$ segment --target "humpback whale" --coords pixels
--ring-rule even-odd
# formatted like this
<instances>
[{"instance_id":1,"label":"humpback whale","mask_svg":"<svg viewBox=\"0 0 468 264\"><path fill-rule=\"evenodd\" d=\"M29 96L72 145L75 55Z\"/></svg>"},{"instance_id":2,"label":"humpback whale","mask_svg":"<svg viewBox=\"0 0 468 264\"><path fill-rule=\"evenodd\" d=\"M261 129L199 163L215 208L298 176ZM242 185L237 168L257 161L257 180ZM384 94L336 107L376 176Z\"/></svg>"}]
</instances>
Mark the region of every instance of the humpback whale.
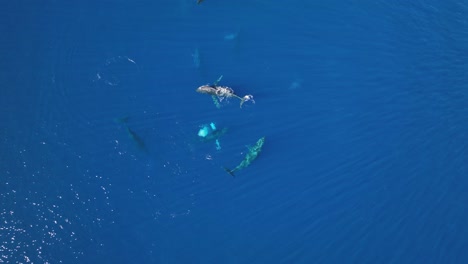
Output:
<instances>
[{"instance_id":1,"label":"humpback whale","mask_svg":"<svg viewBox=\"0 0 468 264\"><path fill-rule=\"evenodd\" d=\"M224 166L224 170L234 177L234 172L240 170L249 166L258 156L261 151L262 148L265 141L265 137L261 137L256 143L253 147L248 147L249 152L247 154L240 164L232 170L225 167Z\"/></svg>"},{"instance_id":2,"label":"humpback whale","mask_svg":"<svg viewBox=\"0 0 468 264\"><path fill-rule=\"evenodd\" d=\"M127 116L124 117L115 119L116 122L120 124L124 125L126 131L130 139L134 142L138 149L142 151L147 154L149 153L149 151L144 141L136 132L129 128L128 124L127 124L129 117Z\"/></svg>"},{"instance_id":3,"label":"humpback whale","mask_svg":"<svg viewBox=\"0 0 468 264\"><path fill-rule=\"evenodd\" d=\"M243 97L241 97L235 94L233 89L229 87L225 86L218 86L218 84L224 76L222 75L211 85L209 84L200 86L196 90L196 92L203 94L207 94L211 95L215 103L218 108L220 107L218 102L216 98L220 99L220 101L225 98L232 98L232 97L236 98L240 100L240 108L242 108L243 103L247 101L252 101L254 104L255 102L253 99L253 95L248 94Z\"/></svg>"},{"instance_id":4,"label":"humpback whale","mask_svg":"<svg viewBox=\"0 0 468 264\"><path fill-rule=\"evenodd\" d=\"M243 97L241 97L235 94L232 88L226 86L208 85L202 85L196 89L197 92L203 94L208 94L213 96L217 96L219 98L236 98L240 100L240 108L242 108L243 103L247 101L253 101L253 95L246 95Z\"/></svg>"}]
</instances>

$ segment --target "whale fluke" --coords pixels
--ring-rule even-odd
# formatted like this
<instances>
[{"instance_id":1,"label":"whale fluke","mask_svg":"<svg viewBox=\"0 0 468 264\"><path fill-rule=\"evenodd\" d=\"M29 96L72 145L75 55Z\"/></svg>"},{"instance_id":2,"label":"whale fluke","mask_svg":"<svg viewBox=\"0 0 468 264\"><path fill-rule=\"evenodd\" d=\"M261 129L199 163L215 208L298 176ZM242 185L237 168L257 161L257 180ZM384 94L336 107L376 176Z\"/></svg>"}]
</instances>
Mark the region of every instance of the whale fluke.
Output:
<instances>
[{"instance_id":1,"label":"whale fluke","mask_svg":"<svg viewBox=\"0 0 468 264\"><path fill-rule=\"evenodd\" d=\"M231 170L226 167L223 167L223 169L233 177L235 177L234 172L234 170Z\"/></svg>"}]
</instances>

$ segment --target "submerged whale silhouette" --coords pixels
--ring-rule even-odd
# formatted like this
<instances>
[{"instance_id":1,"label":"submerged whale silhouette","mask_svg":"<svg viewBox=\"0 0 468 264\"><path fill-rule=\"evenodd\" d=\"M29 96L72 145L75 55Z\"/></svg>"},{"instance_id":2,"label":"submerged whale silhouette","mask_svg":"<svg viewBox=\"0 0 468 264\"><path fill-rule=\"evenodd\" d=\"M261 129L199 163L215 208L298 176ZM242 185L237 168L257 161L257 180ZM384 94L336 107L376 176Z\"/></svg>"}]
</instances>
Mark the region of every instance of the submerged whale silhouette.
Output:
<instances>
[{"instance_id":1,"label":"submerged whale silhouette","mask_svg":"<svg viewBox=\"0 0 468 264\"><path fill-rule=\"evenodd\" d=\"M258 156L262 149L263 145L265 141L265 137L261 137L256 143L253 147L248 147L249 151L245 157L239 165L233 169L232 170L225 167L223 167L225 171L229 173L230 175L234 177L234 172L240 170L249 166Z\"/></svg>"}]
</instances>

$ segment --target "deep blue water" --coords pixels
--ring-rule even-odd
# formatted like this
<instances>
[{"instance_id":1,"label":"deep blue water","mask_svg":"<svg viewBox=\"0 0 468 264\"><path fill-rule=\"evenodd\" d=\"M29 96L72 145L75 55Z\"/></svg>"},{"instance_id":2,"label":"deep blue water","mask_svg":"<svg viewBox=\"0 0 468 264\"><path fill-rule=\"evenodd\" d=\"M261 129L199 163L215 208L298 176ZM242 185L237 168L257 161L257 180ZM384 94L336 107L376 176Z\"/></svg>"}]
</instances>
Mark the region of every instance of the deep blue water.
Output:
<instances>
[{"instance_id":1,"label":"deep blue water","mask_svg":"<svg viewBox=\"0 0 468 264\"><path fill-rule=\"evenodd\" d=\"M0 263L231 263L468 263L468 244L468 3L464 1L279 1L255 0L225 1L163 0L159 1L90 1L70 4L65 1L26 2L14 1L3 3L0 12L1 121L0 132ZM240 109L238 99L223 100L218 110L209 96L194 92L198 86L213 82L222 74L221 85L231 86L239 95L253 94L255 101ZM231 178L221 167L236 167L247 153L250 146L265 135L266 142L257 160ZM200 125L212 122L228 131L220 138L221 150L217 150L214 141L203 142L196 136ZM126 126L138 137L131 139ZM115 119L128 117L126 125ZM193 55L198 52L199 66Z\"/></svg>"}]
</instances>

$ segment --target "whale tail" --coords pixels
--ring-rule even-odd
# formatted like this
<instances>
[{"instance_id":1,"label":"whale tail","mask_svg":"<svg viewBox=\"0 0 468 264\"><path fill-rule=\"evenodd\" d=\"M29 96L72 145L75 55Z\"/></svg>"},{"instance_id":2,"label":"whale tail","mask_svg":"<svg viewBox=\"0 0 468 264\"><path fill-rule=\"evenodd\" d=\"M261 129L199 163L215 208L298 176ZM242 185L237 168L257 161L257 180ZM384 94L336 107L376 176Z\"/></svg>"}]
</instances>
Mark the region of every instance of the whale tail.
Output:
<instances>
[{"instance_id":1,"label":"whale tail","mask_svg":"<svg viewBox=\"0 0 468 264\"><path fill-rule=\"evenodd\" d=\"M252 101L252 103L256 103L255 102L253 98L253 95L248 94L250 95L245 95L245 96L241 98L239 96L240 101L241 100L240 104L240 108L242 108L242 105L245 103L243 102Z\"/></svg>"},{"instance_id":2,"label":"whale tail","mask_svg":"<svg viewBox=\"0 0 468 264\"><path fill-rule=\"evenodd\" d=\"M234 170L231 170L225 167L222 168L233 177L235 177L234 172L235 168Z\"/></svg>"}]
</instances>

